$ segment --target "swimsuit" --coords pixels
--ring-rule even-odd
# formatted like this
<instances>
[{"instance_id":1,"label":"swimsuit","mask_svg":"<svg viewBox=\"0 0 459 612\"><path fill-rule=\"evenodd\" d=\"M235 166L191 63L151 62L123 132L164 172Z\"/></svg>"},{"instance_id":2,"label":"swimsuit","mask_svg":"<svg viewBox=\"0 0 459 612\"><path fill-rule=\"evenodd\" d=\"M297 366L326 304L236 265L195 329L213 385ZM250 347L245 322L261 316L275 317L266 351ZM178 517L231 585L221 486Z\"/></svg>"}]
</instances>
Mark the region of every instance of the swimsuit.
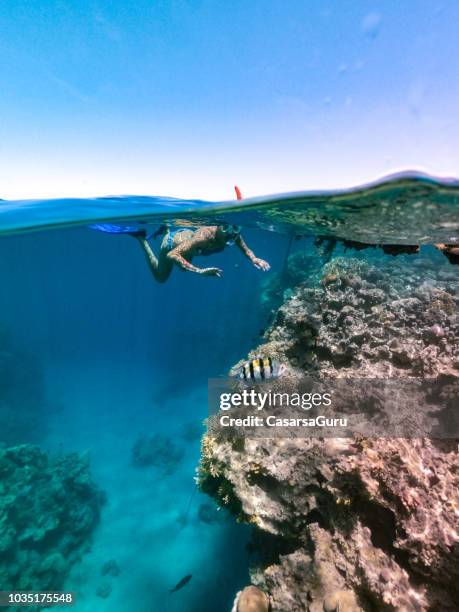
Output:
<instances>
[{"instance_id":1,"label":"swimsuit","mask_svg":"<svg viewBox=\"0 0 459 612\"><path fill-rule=\"evenodd\" d=\"M168 250L172 250L175 247L174 240L175 235L183 231L193 231L194 229L195 228L187 227L177 227L175 228L169 228L167 233L166 236L166 246Z\"/></svg>"},{"instance_id":2,"label":"swimsuit","mask_svg":"<svg viewBox=\"0 0 459 612\"><path fill-rule=\"evenodd\" d=\"M175 235L183 231L195 231L199 228L191 227L180 227L168 228L168 231L166 235L166 246L168 250L172 250L175 246L174 241ZM215 247L204 247L198 250L198 255L209 255L213 254L218 253L224 250L226 246L232 246L235 242L235 237L229 237L229 238L224 245Z\"/></svg>"}]
</instances>

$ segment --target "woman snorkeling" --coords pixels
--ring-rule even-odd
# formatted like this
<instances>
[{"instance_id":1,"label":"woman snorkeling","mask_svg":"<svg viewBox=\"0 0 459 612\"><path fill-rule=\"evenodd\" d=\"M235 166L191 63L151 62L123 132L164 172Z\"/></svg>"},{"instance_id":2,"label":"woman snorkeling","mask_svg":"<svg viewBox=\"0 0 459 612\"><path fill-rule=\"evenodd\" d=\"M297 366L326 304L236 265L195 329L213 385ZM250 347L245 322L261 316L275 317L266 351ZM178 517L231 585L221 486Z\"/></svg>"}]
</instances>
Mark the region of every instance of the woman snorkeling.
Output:
<instances>
[{"instance_id":1,"label":"woman snorkeling","mask_svg":"<svg viewBox=\"0 0 459 612\"><path fill-rule=\"evenodd\" d=\"M149 243L149 237L144 229L115 228L118 226L98 225L93 228L112 233L127 233L137 239L144 252L151 271L156 281L162 283L168 279L175 265L184 270L207 276L214 276L221 277L223 271L216 267L201 268L192 264L193 257L209 255L223 251L226 247L235 244L258 270L267 271L271 268L269 263L257 257L242 238L240 226L235 225L191 227L176 227L162 226L152 237L165 233L160 248L159 256L156 256ZM242 199L239 188L235 187L237 198Z\"/></svg>"},{"instance_id":2,"label":"woman snorkeling","mask_svg":"<svg viewBox=\"0 0 459 612\"><path fill-rule=\"evenodd\" d=\"M270 269L269 263L257 257L246 244L241 235L239 226L231 225L227 226L206 226L195 229L183 227L177 228L168 228L162 242L158 258L154 253L149 243L145 233L136 236L143 249L152 274L158 282L165 282L169 277L174 265L184 270L207 276L222 276L222 270L216 267L201 268L193 265L192 259L197 256L205 256L223 251L226 247L235 244L253 264L258 269L265 271Z\"/></svg>"}]
</instances>

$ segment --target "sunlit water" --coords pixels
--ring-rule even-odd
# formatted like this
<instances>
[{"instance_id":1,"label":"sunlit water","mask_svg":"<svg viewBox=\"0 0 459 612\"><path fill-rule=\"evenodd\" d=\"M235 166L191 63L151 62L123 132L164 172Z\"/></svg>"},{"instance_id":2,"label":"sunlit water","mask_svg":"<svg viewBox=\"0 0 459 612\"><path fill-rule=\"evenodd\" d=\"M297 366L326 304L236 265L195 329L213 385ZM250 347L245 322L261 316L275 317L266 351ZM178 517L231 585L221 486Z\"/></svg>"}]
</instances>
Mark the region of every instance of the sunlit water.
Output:
<instances>
[{"instance_id":1,"label":"sunlit water","mask_svg":"<svg viewBox=\"0 0 459 612\"><path fill-rule=\"evenodd\" d=\"M24 423L14 443L33 441L53 452L89 451L93 481L106 492L107 499L89 551L73 568L63 587L78 593L75 611L229 611L236 590L248 583L250 530L223 513L211 523L202 519L201 505L215 503L195 490L194 476L199 457L201 426L207 411L207 378L224 375L233 364L255 346L270 317L259 300L264 276L235 248L194 263L222 267L223 278L205 278L175 270L166 285L158 285L150 274L138 245L130 236L115 236L88 229L87 224L107 220L151 225L153 229L161 222L194 224L230 222L242 225L244 238L257 255L271 262L271 275L284 273L287 255L302 250L326 263L312 243L316 235L380 244L426 244L459 242L459 195L457 183L410 176L345 193L299 194L221 204L138 197L1 203L0 210L1 327L7 329L16 346L35 356L42 366L47 401L40 430L32 431ZM131 450L139 437L156 433L165 434L184 454L170 473L154 467L139 468L132 465ZM425 246L420 253L440 266L450 265L432 246ZM118 576L101 576L102 565L113 558L121 568ZM373 261L393 259L379 252L345 253ZM188 573L194 577L182 590L169 595L169 589ZM96 592L107 583L112 591L105 598ZM401 256L410 264L418 256ZM151 242L157 251L159 240Z\"/></svg>"}]
</instances>

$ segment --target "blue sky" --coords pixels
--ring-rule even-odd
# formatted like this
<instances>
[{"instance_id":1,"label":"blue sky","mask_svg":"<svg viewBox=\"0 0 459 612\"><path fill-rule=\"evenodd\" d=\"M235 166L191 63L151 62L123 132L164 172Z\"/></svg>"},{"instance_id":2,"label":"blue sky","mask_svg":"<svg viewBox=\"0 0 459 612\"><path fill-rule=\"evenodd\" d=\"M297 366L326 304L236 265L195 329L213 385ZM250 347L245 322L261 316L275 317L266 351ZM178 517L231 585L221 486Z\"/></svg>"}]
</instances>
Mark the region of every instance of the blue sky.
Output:
<instances>
[{"instance_id":1,"label":"blue sky","mask_svg":"<svg viewBox=\"0 0 459 612\"><path fill-rule=\"evenodd\" d=\"M367 0L195 0L77 1L58 0L4 0L0 5L0 197L8 198L137 193L224 199L232 197L232 185L238 182L246 195L345 186L365 181L400 168L417 168L443 175L459 175L459 130L457 118L459 106L459 5L458 1L402 0L371 1Z\"/></svg>"}]
</instances>

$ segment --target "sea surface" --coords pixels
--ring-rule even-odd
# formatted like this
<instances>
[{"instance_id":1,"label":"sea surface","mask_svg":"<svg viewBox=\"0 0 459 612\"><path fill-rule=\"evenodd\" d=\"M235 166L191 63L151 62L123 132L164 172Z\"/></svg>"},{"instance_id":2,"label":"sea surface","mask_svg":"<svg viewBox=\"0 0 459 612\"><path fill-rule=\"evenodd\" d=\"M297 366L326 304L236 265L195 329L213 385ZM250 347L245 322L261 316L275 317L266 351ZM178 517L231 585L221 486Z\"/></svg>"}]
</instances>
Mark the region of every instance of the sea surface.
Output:
<instances>
[{"instance_id":1,"label":"sea surface","mask_svg":"<svg viewBox=\"0 0 459 612\"><path fill-rule=\"evenodd\" d=\"M287 194L218 203L160 197L138 196L0 202L0 339L8 337L7 348L0 346L2 360L14 360L15 384L0 378L0 417L18 421L10 434L0 428L0 444L6 447L32 442L51 454L87 453L93 482L106 494L99 521L88 536L88 548L74 564L62 587L78 594L74 612L157 612L230 612L235 593L250 582L248 571L251 559L251 528L240 524L195 487L195 474L207 410L207 379L223 375L260 342L260 338L272 315L263 298L268 278L286 274L289 257L300 251L317 260L318 269L336 255L370 259L373 263L394 257L379 250L349 251L342 240L378 245L421 245L420 255L400 255L410 266L419 256L456 270L433 245L459 243L459 183L407 172L350 190ZM223 270L222 278L204 277L175 269L167 283L158 284L151 275L137 241L128 235L105 234L88 226L106 222L154 231L162 224L199 226L231 223L242 226L242 236L256 255L270 262L270 272L257 271L235 246L192 262L202 267L217 266ZM139 465L132 459L136 443L156 436L172 449L161 465ZM8 385L8 397L22 397L8 414L2 386ZM336 240L334 252L317 245L317 237ZM172 594L168 591L189 573L193 577L183 588ZM106 562L115 561L119 572L102 574ZM41 397L39 414L34 413L37 376ZM151 239L152 249L158 252L162 238ZM33 362L35 384L27 387ZM37 554L46 555L46 542Z\"/></svg>"}]
</instances>

